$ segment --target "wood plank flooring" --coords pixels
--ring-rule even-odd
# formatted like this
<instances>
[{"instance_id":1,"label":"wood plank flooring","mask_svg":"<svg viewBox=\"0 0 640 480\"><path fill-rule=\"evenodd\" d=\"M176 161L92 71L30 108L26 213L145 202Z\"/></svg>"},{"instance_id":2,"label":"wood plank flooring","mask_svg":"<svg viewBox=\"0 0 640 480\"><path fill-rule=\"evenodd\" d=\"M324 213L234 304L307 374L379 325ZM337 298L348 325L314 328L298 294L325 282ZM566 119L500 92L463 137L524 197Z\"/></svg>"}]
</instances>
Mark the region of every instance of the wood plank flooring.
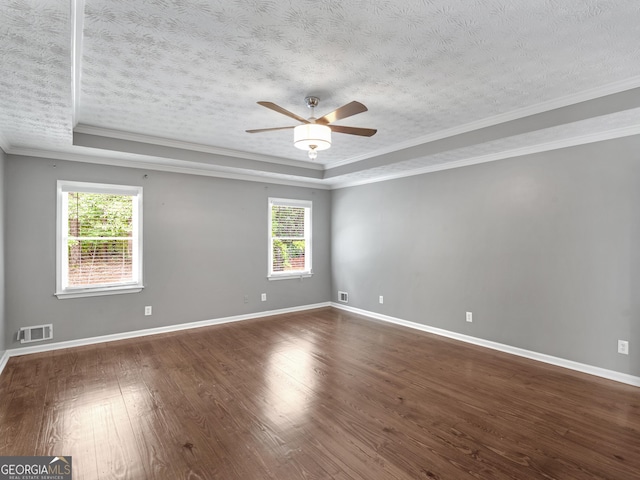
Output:
<instances>
[{"instance_id":1,"label":"wood plank flooring","mask_svg":"<svg viewBox=\"0 0 640 480\"><path fill-rule=\"evenodd\" d=\"M311 311L77 348L11 358L0 379L0 455L72 455L75 479L421 479L640 479L640 389L408 329L379 323L332 308Z\"/></svg>"}]
</instances>

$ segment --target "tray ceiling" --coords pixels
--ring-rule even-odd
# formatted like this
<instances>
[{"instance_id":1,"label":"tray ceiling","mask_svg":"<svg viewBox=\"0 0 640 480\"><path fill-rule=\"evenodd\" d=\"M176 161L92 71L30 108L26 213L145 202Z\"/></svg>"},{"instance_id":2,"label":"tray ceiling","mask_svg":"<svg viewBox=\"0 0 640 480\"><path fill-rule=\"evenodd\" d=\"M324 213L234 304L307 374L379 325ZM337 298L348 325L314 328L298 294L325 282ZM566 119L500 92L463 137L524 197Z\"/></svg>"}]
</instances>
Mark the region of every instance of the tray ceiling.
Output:
<instances>
[{"instance_id":1,"label":"tray ceiling","mask_svg":"<svg viewBox=\"0 0 640 480\"><path fill-rule=\"evenodd\" d=\"M2 48L0 55L5 74L0 77L0 145L6 152L216 175L233 175L329 187L360 183L496 159L575 144L640 133L640 4L635 0L498 1L406 0L402 2L379 0L190 1L184 0L75 0L70 8L67 0L5 0L0 6ZM303 102L306 95L320 96L319 115L356 99L370 110L336 123L379 130L371 139L334 133L332 147L310 163L305 153L293 147L291 130L248 135L245 129L295 125L295 121L255 104L260 100L272 101L304 117L310 115Z\"/></svg>"}]
</instances>

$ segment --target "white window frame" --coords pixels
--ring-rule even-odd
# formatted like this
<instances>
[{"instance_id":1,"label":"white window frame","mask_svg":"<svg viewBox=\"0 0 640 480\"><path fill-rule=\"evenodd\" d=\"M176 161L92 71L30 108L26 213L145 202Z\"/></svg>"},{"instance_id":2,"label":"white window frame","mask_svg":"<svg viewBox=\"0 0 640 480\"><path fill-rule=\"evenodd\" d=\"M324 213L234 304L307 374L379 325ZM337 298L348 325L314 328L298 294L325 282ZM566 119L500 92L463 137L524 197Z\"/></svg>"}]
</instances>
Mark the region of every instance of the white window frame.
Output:
<instances>
[{"instance_id":1,"label":"white window frame","mask_svg":"<svg viewBox=\"0 0 640 480\"><path fill-rule=\"evenodd\" d=\"M301 278L311 277L313 275L312 266L312 201L304 200L269 197L268 202L268 280L277 280ZM272 206L278 206L301 207L305 208L305 223L304 227L305 251L305 267L303 271L273 272L273 248L272 223Z\"/></svg>"},{"instance_id":2,"label":"white window frame","mask_svg":"<svg viewBox=\"0 0 640 480\"><path fill-rule=\"evenodd\" d=\"M60 180L57 183L56 250L56 290L55 295L61 299L119 294L138 293L144 288L143 283L142 248L143 244L142 237L142 207L143 189L139 186L132 186ZM130 195L134 197L133 206L133 222L134 226L132 239L133 245L132 253L133 281L92 287L78 287L68 286L68 192L97 193L109 194Z\"/></svg>"}]
</instances>

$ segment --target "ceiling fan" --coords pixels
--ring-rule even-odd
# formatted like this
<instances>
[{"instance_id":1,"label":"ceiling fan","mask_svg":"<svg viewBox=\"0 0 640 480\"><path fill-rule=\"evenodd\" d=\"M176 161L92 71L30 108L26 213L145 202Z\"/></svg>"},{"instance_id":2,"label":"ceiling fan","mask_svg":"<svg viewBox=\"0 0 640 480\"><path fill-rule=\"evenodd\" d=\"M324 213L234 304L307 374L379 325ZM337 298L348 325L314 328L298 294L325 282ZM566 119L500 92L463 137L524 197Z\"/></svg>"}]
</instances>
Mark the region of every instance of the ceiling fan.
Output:
<instances>
[{"instance_id":1,"label":"ceiling fan","mask_svg":"<svg viewBox=\"0 0 640 480\"><path fill-rule=\"evenodd\" d=\"M376 129L343 126L330 124L338 120L364 112L368 110L361 102L353 101L319 118L314 118L314 110L319 102L319 97L309 96L304 99L306 104L311 110L311 116L306 119L271 102L259 101L258 104L294 119L302 123L303 125L247 130L246 133L257 133L289 129L294 129L294 146L303 150L307 150L309 158L314 161L317 157L317 151L328 149L331 145L331 132L370 137L377 133Z\"/></svg>"}]
</instances>

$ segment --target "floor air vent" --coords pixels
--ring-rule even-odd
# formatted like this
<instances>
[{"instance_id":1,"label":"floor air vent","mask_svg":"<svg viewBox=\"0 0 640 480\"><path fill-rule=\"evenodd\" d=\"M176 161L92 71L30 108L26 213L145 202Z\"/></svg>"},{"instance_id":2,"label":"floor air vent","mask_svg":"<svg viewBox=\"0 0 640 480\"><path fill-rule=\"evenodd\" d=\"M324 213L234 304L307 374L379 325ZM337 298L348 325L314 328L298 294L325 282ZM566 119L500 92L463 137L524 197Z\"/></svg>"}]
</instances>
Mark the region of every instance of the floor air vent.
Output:
<instances>
[{"instance_id":1,"label":"floor air vent","mask_svg":"<svg viewBox=\"0 0 640 480\"><path fill-rule=\"evenodd\" d=\"M53 328L51 323L46 325L41 325L21 328L18 334L18 338L21 343L27 343L39 341L48 340L53 338Z\"/></svg>"},{"instance_id":2,"label":"floor air vent","mask_svg":"<svg viewBox=\"0 0 640 480\"><path fill-rule=\"evenodd\" d=\"M339 301L344 303L348 303L348 293L346 292L339 291L338 294L338 299Z\"/></svg>"}]
</instances>

